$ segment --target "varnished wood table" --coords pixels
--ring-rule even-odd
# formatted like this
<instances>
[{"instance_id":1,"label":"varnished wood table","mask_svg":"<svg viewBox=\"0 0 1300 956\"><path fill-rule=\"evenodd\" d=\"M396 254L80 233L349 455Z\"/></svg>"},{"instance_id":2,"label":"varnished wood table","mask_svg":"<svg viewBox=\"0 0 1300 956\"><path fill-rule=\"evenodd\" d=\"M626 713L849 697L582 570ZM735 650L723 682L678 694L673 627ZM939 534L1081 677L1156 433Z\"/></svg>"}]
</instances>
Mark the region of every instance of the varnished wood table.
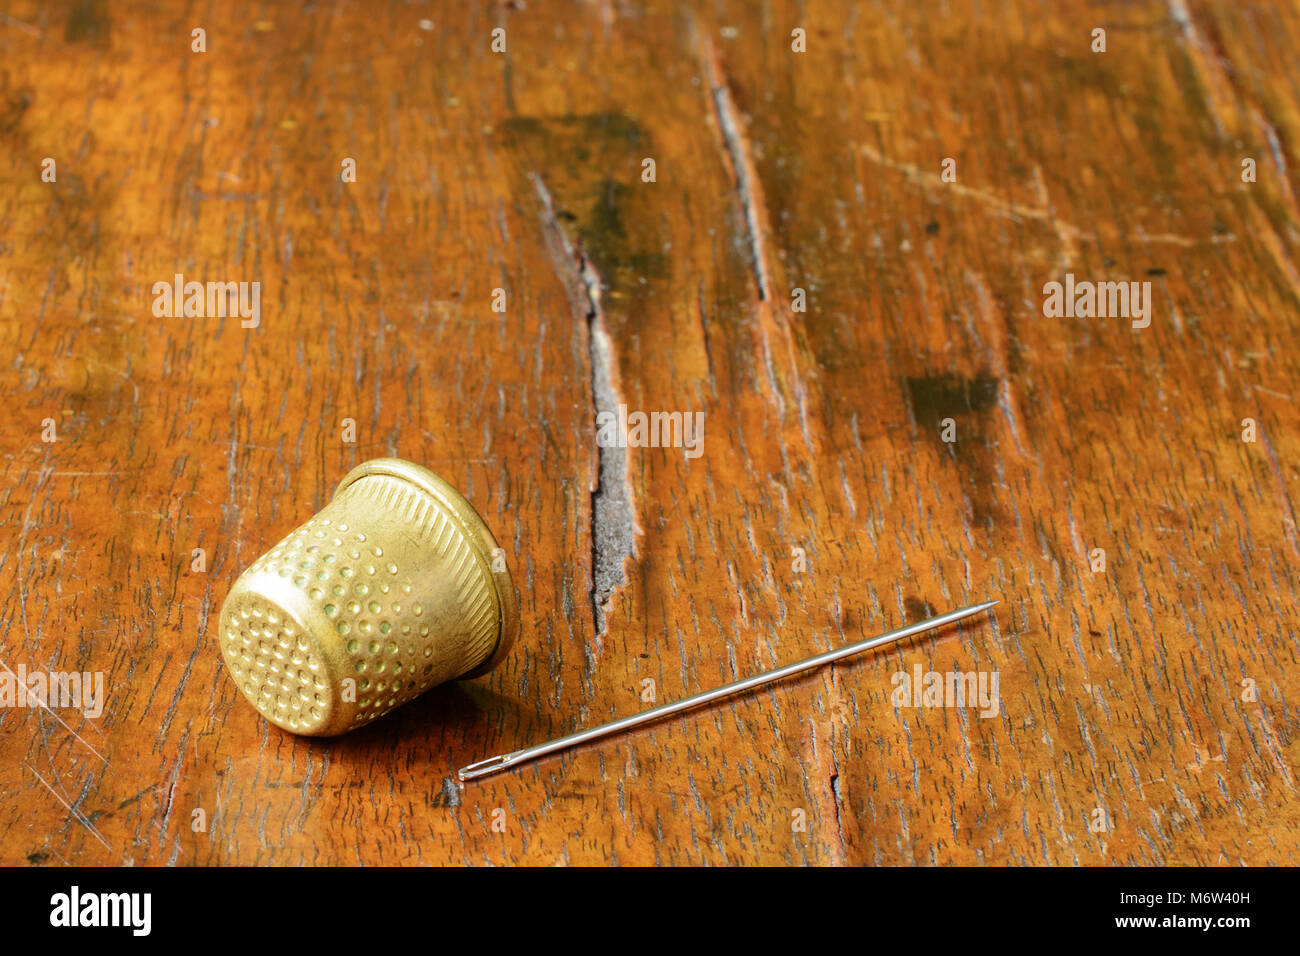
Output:
<instances>
[{"instance_id":1,"label":"varnished wood table","mask_svg":"<svg viewBox=\"0 0 1300 956\"><path fill-rule=\"evenodd\" d=\"M0 676L55 671L103 675L103 708L0 706L0 862L11 864L1300 864L1298 431L1300 15L1292 4L1186 2L930 4L887 2L213 4L17 0L0 15L0 343ZM377 723L333 741L296 738L262 721L223 670L214 629L221 602L238 571L324 504L351 466L380 455L419 461L461 488L498 535L520 588L523 632L515 653L485 679L444 686ZM455 767L673 699L989 596L1002 600L993 616L468 786L453 783ZM596 414L703 412L699 449L598 444ZM997 676L996 714L957 702L899 700L899 674ZM255 316L169 308L155 288L182 281L259 283ZM1070 283L1136 282L1149 313L1055 314L1047 289Z\"/></svg>"}]
</instances>

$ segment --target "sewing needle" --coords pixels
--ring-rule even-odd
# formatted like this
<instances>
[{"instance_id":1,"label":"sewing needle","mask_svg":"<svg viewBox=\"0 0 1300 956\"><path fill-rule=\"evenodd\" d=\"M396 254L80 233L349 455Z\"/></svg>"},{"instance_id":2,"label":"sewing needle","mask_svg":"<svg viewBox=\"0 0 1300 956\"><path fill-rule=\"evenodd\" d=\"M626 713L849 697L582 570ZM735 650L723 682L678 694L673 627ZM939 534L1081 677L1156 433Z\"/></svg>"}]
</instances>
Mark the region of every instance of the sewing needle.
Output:
<instances>
[{"instance_id":1,"label":"sewing needle","mask_svg":"<svg viewBox=\"0 0 1300 956\"><path fill-rule=\"evenodd\" d=\"M999 601L991 600L894 630L883 635L816 655L771 671L756 675L674 702L528 748L488 758L459 769L458 774L460 781L474 780L537 758L702 705L721 698L775 681L963 619L993 607Z\"/></svg>"}]
</instances>

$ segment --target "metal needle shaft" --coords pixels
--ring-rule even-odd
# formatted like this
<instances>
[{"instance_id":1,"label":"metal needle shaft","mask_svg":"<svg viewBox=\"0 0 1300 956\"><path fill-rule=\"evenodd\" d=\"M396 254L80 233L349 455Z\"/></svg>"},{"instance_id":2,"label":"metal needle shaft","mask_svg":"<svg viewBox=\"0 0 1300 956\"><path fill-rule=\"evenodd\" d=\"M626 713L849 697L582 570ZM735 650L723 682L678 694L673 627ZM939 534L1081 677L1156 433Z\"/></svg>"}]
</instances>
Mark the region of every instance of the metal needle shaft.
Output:
<instances>
[{"instance_id":1,"label":"metal needle shaft","mask_svg":"<svg viewBox=\"0 0 1300 956\"><path fill-rule=\"evenodd\" d=\"M996 605L998 601L992 600L909 625L876 637L816 655L771 671L756 675L671 703L528 748L488 758L459 769L458 774L460 781L474 780L539 757L699 706L712 701L802 672L942 626L976 614Z\"/></svg>"}]
</instances>

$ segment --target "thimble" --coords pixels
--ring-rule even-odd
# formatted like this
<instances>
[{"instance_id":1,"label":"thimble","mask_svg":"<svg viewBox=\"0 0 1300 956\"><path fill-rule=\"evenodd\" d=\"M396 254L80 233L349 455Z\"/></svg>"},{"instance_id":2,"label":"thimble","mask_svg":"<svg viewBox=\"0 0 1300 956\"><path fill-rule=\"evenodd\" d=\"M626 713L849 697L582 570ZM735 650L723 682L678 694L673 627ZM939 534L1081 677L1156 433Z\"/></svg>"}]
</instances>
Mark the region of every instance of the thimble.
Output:
<instances>
[{"instance_id":1,"label":"thimble","mask_svg":"<svg viewBox=\"0 0 1300 956\"><path fill-rule=\"evenodd\" d=\"M268 721L293 733L312 736L337 735L363 726L446 680L479 676L496 666L507 653L518 631L516 594L496 540L472 506L445 481L419 465L397 459L377 459L359 465L344 477L330 503L251 564L236 580L221 610L219 638L224 661L240 691Z\"/></svg>"}]
</instances>

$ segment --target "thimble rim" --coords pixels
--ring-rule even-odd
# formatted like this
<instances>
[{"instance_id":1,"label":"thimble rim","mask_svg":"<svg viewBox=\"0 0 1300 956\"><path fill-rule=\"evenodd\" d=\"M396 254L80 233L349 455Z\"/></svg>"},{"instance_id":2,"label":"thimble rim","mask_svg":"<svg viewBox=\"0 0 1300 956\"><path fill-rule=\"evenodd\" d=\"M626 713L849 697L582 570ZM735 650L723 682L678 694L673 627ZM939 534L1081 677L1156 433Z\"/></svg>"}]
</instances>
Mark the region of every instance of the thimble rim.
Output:
<instances>
[{"instance_id":1,"label":"thimble rim","mask_svg":"<svg viewBox=\"0 0 1300 956\"><path fill-rule=\"evenodd\" d=\"M462 680L478 677L495 668L511 650L519 632L516 592L508 568L497 572L492 569L492 556L500 547L490 529L471 503L449 483L428 469L407 460L394 458L378 458L361 463L347 473L336 488L335 497L359 479L369 476L389 476L408 482L435 499L457 520L486 568L493 583L499 610L497 646L479 666L454 679Z\"/></svg>"}]
</instances>

